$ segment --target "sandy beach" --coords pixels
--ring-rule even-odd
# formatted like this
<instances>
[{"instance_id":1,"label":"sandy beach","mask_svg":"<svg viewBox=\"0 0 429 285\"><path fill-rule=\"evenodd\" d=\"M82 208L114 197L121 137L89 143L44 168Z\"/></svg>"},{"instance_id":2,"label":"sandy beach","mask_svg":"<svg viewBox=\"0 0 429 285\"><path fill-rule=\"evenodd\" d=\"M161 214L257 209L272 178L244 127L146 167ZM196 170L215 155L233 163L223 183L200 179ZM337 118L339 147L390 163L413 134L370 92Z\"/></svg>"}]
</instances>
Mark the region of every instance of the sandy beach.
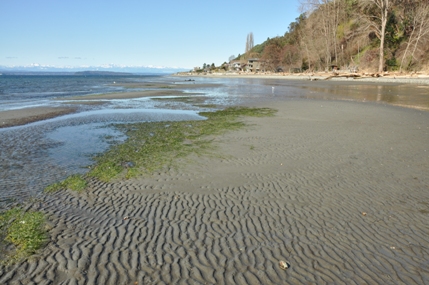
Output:
<instances>
[{"instance_id":1,"label":"sandy beach","mask_svg":"<svg viewBox=\"0 0 429 285\"><path fill-rule=\"evenodd\" d=\"M166 169L148 177L106 183L93 180L87 190L80 194L66 190L39 197L26 208L44 211L49 218L50 240L45 249L29 261L0 269L0 284L425 284L429 283L429 230L427 223L429 212L429 112L372 103L303 99L266 103L262 107L273 107L279 111L274 117L245 119L249 127L212 138L217 148L212 156L192 157L192 163L185 159L179 169ZM288 269L279 268L280 260L290 264Z\"/></svg>"},{"instance_id":2,"label":"sandy beach","mask_svg":"<svg viewBox=\"0 0 429 285\"><path fill-rule=\"evenodd\" d=\"M372 74L373 76L366 74L351 74L353 73L340 74L336 76L331 72L301 73L297 74L289 73L258 73L236 72L214 73L207 73L199 74L191 72L187 73L183 72L175 75L179 77L201 77L224 78L243 78L266 79L295 80L304 80L315 81L319 80L342 81L349 81L347 82L357 81L371 83L393 83L416 84L429 85L429 73L413 74L403 74L389 73L378 76Z\"/></svg>"}]
</instances>

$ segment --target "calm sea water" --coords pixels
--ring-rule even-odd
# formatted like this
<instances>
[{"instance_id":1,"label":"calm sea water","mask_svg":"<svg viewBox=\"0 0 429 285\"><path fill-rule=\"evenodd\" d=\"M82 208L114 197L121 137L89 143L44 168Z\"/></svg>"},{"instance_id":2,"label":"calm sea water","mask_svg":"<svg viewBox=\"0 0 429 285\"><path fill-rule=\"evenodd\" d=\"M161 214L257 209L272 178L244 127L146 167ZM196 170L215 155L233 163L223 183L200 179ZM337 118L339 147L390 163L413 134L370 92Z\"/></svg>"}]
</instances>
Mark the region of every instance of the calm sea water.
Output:
<instances>
[{"instance_id":1,"label":"calm sea water","mask_svg":"<svg viewBox=\"0 0 429 285\"><path fill-rule=\"evenodd\" d=\"M130 82L155 81L162 80L163 77L159 75L144 75L122 76L94 76L72 75L7 75L5 74L0 77L0 110L7 110L38 106L51 106L57 104L51 100L55 98L64 99L71 96L76 96L92 94L99 94L115 92L125 92L128 90L119 86L115 86L115 83Z\"/></svg>"}]
</instances>

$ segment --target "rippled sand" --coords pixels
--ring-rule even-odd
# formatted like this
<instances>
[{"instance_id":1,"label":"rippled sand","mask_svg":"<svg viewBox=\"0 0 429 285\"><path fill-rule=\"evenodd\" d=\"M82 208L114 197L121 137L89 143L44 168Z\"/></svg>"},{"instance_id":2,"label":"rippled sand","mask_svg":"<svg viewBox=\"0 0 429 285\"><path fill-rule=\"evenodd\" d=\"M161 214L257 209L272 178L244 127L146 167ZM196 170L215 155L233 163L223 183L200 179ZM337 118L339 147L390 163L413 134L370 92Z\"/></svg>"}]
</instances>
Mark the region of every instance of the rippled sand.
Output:
<instances>
[{"instance_id":1,"label":"rippled sand","mask_svg":"<svg viewBox=\"0 0 429 285\"><path fill-rule=\"evenodd\" d=\"M280 110L275 117L246 119L251 126L243 130L216 137L217 156L194 157L194 161L179 170L167 170L145 178L107 183L92 181L86 193L80 194L64 191L43 197L27 207L45 211L52 227L50 243L35 259L0 270L0 284L424 284L429 283L429 229L427 225L429 209L429 112L368 103L298 100L264 104ZM287 261L291 267L282 271L278 261Z\"/></svg>"}]
</instances>

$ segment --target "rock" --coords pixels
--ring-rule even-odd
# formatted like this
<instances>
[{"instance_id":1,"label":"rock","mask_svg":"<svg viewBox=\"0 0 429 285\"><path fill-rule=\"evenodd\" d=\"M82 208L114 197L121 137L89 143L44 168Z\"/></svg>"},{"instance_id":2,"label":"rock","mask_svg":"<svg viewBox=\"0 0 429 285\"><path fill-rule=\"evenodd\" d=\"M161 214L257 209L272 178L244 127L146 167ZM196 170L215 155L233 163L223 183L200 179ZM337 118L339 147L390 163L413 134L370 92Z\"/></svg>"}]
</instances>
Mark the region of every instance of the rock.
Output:
<instances>
[{"instance_id":1,"label":"rock","mask_svg":"<svg viewBox=\"0 0 429 285\"><path fill-rule=\"evenodd\" d=\"M290 267L289 263L288 263L285 261L281 261L283 260L279 261L279 265L280 269L285 270L289 268Z\"/></svg>"},{"instance_id":2,"label":"rock","mask_svg":"<svg viewBox=\"0 0 429 285\"><path fill-rule=\"evenodd\" d=\"M135 163L131 162L122 162L121 165L122 167L127 168L131 168L135 166Z\"/></svg>"}]
</instances>

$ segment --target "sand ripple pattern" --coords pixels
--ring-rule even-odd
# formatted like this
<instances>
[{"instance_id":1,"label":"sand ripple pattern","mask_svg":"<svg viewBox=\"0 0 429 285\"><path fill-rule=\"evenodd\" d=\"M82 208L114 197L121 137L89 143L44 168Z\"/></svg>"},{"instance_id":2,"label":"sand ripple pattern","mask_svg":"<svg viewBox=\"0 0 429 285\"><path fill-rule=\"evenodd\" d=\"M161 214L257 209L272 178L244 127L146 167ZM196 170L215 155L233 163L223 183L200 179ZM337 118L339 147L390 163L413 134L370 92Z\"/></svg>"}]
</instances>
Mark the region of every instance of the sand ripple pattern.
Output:
<instances>
[{"instance_id":1,"label":"sand ripple pattern","mask_svg":"<svg viewBox=\"0 0 429 285\"><path fill-rule=\"evenodd\" d=\"M110 183L91 181L88 191L80 195L65 190L43 198L28 207L45 211L51 222L51 240L47 248L35 259L0 270L0 284L429 284L429 179L427 175L429 164L429 115L418 111L342 102L323 102L323 109L315 102L286 102L277 117L251 120L256 125L247 130L229 134L217 139L223 158L200 158L180 171L165 171L148 178ZM280 260L288 261L292 267L283 271L278 264Z\"/></svg>"}]
</instances>

